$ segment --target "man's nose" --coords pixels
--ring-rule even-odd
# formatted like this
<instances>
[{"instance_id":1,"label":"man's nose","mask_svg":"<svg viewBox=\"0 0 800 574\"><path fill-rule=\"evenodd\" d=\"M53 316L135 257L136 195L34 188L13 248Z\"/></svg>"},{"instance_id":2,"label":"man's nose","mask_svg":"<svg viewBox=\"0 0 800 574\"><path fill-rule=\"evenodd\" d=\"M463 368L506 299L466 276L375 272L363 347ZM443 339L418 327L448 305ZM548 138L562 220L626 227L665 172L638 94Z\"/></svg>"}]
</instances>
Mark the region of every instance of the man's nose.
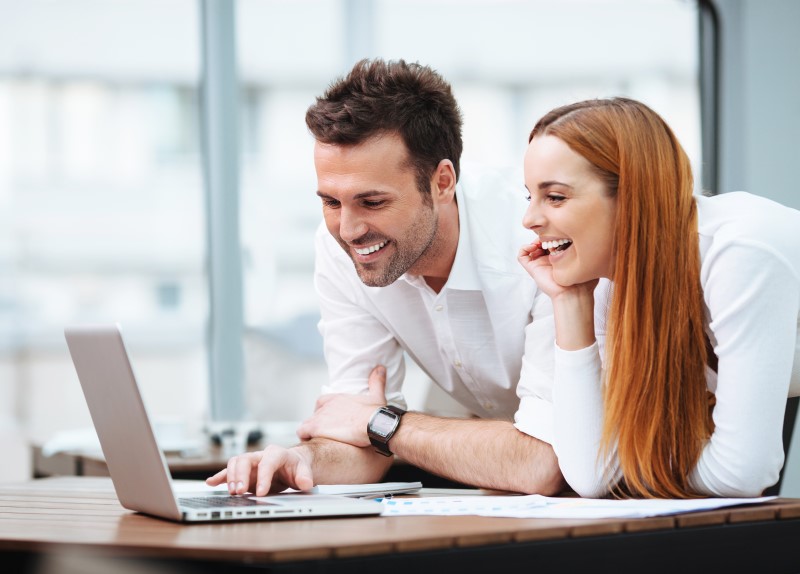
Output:
<instances>
[{"instance_id":1,"label":"man's nose","mask_svg":"<svg viewBox=\"0 0 800 574\"><path fill-rule=\"evenodd\" d=\"M368 225L361 216L353 210L342 207L340 214L340 220L339 231L341 239L347 242L351 242L356 240L366 234L368 230Z\"/></svg>"}]
</instances>

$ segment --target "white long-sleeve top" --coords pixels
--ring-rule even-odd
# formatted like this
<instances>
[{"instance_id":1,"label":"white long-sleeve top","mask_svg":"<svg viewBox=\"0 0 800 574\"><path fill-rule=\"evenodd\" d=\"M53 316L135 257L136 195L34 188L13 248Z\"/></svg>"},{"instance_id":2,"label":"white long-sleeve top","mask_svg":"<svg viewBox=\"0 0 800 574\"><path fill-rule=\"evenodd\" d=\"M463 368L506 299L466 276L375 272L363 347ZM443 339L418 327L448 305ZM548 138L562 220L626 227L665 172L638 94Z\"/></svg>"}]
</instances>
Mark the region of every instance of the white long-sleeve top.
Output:
<instances>
[{"instance_id":1,"label":"white long-sleeve top","mask_svg":"<svg viewBox=\"0 0 800 574\"><path fill-rule=\"evenodd\" d=\"M782 443L782 424L787 397L800 394L800 212L751 194L736 192L713 197L697 197L701 264L701 279L706 313L705 330L719 359L717 372L706 368L707 388L717 396L713 414L715 429L690 477L690 485L700 493L713 496L756 496L777 481L784 459ZM603 461L598 457L603 418L602 384L607 294L602 283L596 293L596 343L585 349L569 352L556 347L551 359L526 353L519 390L544 411L550 410L551 423L536 429L517 428L552 443L567 483L580 495L590 497L606 495L621 476L614 451ZM554 332L551 316L528 326L540 336Z\"/></svg>"}]
</instances>

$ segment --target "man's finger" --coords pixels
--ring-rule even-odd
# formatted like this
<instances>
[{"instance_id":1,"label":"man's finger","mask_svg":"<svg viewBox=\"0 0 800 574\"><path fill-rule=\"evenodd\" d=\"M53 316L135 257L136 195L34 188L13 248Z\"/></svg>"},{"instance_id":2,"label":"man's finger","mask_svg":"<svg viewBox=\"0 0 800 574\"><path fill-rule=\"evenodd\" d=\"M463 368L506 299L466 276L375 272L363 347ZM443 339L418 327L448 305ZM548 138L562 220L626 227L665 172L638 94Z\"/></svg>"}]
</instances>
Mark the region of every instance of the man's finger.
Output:
<instances>
[{"instance_id":1,"label":"man's finger","mask_svg":"<svg viewBox=\"0 0 800 574\"><path fill-rule=\"evenodd\" d=\"M235 479L233 494L244 494L249 490L251 480L252 468L255 464L255 462L249 455L242 455L237 457Z\"/></svg>"},{"instance_id":2,"label":"man's finger","mask_svg":"<svg viewBox=\"0 0 800 574\"><path fill-rule=\"evenodd\" d=\"M206 479L206 483L210 486L216 486L221 484L226 481L227 472L227 468L220 471L214 475Z\"/></svg>"},{"instance_id":3,"label":"man's finger","mask_svg":"<svg viewBox=\"0 0 800 574\"><path fill-rule=\"evenodd\" d=\"M310 419L307 419L300 425L296 431L296 434L300 440L309 440L312 436L310 426Z\"/></svg>"},{"instance_id":4,"label":"man's finger","mask_svg":"<svg viewBox=\"0 0 800 574\"><path fill-rule=\"evenodd\" d=\"M369 394L382 403L386 402L385 394L386 374L386 368L382 365L377 365L371 372L368 380Z\"/></svg>"},{"instance_id":5,"label":"man's finger","mask_svg":"<svg viewBox=\"0 0 800 574\"><path fill-rule=\"evenodd\" d=\"M298 457L298 461L295 470L294 481L298 490L310 490L314 485L312 470L310 466L303 457Z\"/></svg>"},{"instance_id":6,"label":"man's finger","mask_svg":"<svg viewBox=\"0 0 800 574\"><path fill-rule=\"evenodd\" d=\"M232 495L236 494L236 490L235 486L237 481L237 462L240 457L234 456L229 459L226 471L226 476L227 486L230 494Z\"/></svg>"},{"instance_id":7,"label":"man's finger","mask_svg":"<svg viewBox=\"0 0 800 574\"><path fill-rule=\"evenodd\" d=\"M255 489L256 496L264 496L269 493L273 482L273 478L277 471L286 464L286 450L282 448L271 445L264 450L263 455L258 465L257 475Z\"/></svg>"}]
</instances>

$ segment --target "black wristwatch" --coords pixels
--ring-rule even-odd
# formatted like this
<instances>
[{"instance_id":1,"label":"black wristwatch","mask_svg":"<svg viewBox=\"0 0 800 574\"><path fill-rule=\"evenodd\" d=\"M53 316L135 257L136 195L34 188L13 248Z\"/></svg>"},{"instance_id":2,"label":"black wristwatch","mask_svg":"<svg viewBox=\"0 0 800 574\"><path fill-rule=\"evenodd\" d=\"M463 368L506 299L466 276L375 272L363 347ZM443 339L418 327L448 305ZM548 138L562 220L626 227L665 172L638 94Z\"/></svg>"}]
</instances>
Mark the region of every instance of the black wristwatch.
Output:
<instances>
[{"instance_id":1,"label":"black wristwatch","mask_svg":"<svg viewBox=\"0 0 800 574\"><path fill-rule=\"evenodd\" d=\"M407 411L391 405L381 407L373 414L368 424L367 431L370 441L377 452L385 456L392 456L393 454L389 448L389 441L398 429L402 416Z\"/></svg>"}]
</instances>

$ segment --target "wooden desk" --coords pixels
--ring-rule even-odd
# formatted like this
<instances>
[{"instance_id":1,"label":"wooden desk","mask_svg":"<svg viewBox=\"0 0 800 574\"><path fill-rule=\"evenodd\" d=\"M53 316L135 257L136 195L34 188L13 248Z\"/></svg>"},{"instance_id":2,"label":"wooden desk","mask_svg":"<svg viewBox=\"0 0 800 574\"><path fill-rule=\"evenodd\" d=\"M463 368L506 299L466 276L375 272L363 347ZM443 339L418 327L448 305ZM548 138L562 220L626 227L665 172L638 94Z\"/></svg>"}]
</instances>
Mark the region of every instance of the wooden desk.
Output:
<instances>
[{"instance_id":1,"label":"wooden desk","mask_svg":"<svg viewBox=\"0 0 800 574\"><path fill-rule=\"evenodd\" d=\"M0 559L5 572L90 572L135 571L137 567L180 572L251 571L256 568L272 572L369 572L414 574L421 571L463 572L566 572L598 570L620 572L793 572L800 571L800 500L782 500L774 504L647 519L603 520L561 520L489 518L473 516L375 517L181 525L125 511L118 503L109 478L59 477L0 487Z\"/></svg>"}]
</instances>

